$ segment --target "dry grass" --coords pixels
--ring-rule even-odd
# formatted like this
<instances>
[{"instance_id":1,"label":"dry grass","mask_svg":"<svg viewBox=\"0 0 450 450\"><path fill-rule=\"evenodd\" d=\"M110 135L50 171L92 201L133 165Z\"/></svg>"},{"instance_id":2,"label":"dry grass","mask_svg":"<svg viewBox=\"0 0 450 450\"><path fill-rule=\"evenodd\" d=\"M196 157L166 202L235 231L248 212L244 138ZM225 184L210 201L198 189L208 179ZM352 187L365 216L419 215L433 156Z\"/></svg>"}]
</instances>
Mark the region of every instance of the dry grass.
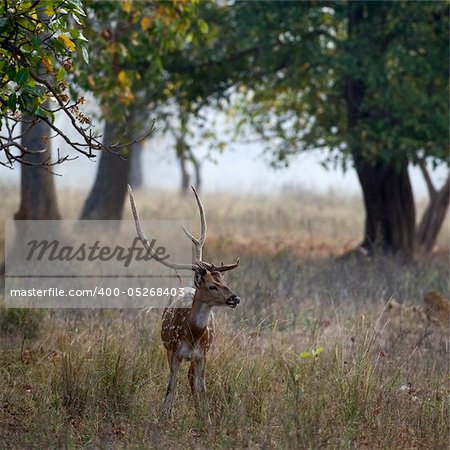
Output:
<instances>
[{"instance_id":1,"label":"dry grass","mask_svg":"<svg viewBox=\"0 0 450 450\"><path fill-rule=\"evenodd\" d=\"M218 310L219 331L208 363L207 386L211 403L212 426L205 426L196 419L183 366L173 422L164 423L159 420L159 408L164 395L168 370L159 337L160 311L41 311L0 310L0 448L392 448L443 449L449 446L448 341L436 331L416 327L416 323L387 324L382 311L386 301L393 297L404 302L420 304L424 293L434 288L448 294L448 258L405 266L395 259L377 258L367 261L354 259L338 262L328 257L343 251L359 240L362 223L361 205L357 199L323 198L292 192L282 198L237 199L224 196L204 198L211 234L207 251L218 261L241 255L241 269L230 274L229 283L244 301L237 310ZM138 202L147 218L196 217L192 199L179 199L166 193L155 201L141 193ZM64 207L64 217L76 217L82 199L78 193L66 193ZM12 216L13 201L4 206L4 217ZM445 229L441 243L449 235Z\"/></svg>"}]
</instances>

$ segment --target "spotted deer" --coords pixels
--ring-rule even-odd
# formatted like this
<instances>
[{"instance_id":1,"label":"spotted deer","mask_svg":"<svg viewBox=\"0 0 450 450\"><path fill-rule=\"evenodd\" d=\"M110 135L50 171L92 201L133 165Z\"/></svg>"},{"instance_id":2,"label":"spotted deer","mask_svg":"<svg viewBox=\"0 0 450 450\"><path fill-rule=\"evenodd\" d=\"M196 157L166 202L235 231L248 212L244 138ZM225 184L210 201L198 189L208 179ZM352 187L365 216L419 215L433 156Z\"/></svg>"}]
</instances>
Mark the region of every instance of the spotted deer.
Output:
<instances>
[{"instance_id":1,"label":"spotted deer","mask_svg":"<svg viewBox=\"0 0 450 450\"><path fill-rule=\"evenodd\" d=\"M150 245L149 240L142 229L133 194L130 186L128 186L129 198L138 236L147 252L157 261L165 266L175 270L186 270L193 271L195 289L189 287L184 289L184 295L175 298L163 312L162 321L161 338L166 351L170 372L166 395L162 410L164 417L170 417L176 393L177 377L180 365L183 359L190 362L188 377L197 412L203 415L207 412L205 377L206 355L213 341L214 325L214 317L212 309L216 306L227 306L235 309L240 302L240 298L225 284L223 273L239 266L239 258L234 264L218 266L202 261L202 252L207 230L206 219L204 208L196 190L192 187L199 210L201 227L200 236L197 240L184 226L183 231L195 246L195 264L181 264L158 258Z\"/></svg>"}]
</instances>

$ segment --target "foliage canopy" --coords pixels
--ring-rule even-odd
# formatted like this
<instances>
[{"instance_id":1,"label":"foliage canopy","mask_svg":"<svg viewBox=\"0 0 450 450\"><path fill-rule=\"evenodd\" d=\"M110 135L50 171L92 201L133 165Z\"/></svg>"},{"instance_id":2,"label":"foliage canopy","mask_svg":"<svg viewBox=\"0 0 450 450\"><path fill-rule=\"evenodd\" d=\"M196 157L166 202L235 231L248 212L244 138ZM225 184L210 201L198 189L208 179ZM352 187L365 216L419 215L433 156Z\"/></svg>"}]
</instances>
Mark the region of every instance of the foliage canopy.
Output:
<instances>
[{"instance_id":1,"label":"foliage canopy","mask_svg":"<svg viewBox=\"0 0 450 450\"><path fill-rule=\"evenodd\" d=\"M84 143L72 145L79 152L92 156L91 149L99 147L100 143L86 133L90 120L78 109L82 99L71 100L67 92L78 56L88 61L87 40L83 34L82 29L85 14L80 0L62 0L57 5L53 2L9 0L0 3L0 80L2 87L0 91L0 124L5 134L1 136L1 150L4 157L0 163L10 167L16 159L22 162L27 149L21 146L15 131L22 114L29 115L44 121L55 131L63 136L69 144L73 144L65 134L54 125L55 113L62 111L67 115L75 128L84 139ZM50 106L49 100L56 101L56 107Z\"/></svg>"}]
</instances>

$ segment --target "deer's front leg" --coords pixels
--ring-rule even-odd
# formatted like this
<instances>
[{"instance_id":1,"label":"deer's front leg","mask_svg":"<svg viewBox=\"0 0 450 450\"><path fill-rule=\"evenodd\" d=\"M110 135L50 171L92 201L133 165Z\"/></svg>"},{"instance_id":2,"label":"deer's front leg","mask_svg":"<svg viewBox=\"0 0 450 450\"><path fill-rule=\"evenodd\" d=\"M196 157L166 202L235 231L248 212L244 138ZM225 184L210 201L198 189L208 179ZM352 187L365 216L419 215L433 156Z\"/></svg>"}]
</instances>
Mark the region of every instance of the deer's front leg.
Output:
<instances>
[{"instance_id":1,"label":"deer's front leg","mask_svg":"<svg viewBox=\"0 0 450 450\"><path fill-rule=\"evenodd\" d=\"M181 360L181 359L175 352L168 355L169 362L170 368L170 373L167 390L166 397L163 406L162 412L164 417L168 418L170 417L172 408L176 393L177 379L178 372Z\"/></svg>"},{"instance_id":2,"label":"deer's front leg","mask_svg":"<svg viewBox=\"0 0 450 450\"><path fill-rule=\"evenodd\" d=\"M193 359L193 361L191 361L188 374L188 378L196 410L199 410L199 401L197 393L196 378L196 363Z\"/></svg>"},{"instance_id":3,"label":"deer's front leg","mask_svg":"<svg viewBox=\"0 0 450 450\"><path fill-rule=\"evenodd\" d=\"M196 388L199 394L202 401L206 401L206 394L205 373L205 358L201 358L203 359L198 360L196 366Z\"/></svg>"},{"instance_id":4,"label":"deer's front leg","mask_svg":"<svg viewBox=\"0 0 450 450\"><path fill-rule=\"evenodd\" d=\"M194 400L195 407L199 415L204 419L206 419L211 422L209 417L207 399L206 395L205 376L205 359L203 358L191 362L189 373L189 379Z\"/></svg>"}]
</instances>

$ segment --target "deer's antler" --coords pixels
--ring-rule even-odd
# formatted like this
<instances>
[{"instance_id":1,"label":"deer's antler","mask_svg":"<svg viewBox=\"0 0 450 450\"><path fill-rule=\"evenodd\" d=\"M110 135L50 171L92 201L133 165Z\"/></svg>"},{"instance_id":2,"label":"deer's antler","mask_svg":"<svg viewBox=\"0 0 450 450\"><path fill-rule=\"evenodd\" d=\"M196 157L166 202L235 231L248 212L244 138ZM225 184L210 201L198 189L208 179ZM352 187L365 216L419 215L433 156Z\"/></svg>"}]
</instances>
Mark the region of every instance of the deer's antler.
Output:
<instances>
[{"instance_id":1,"label":"deer's antler","mask_svg":"<svg viewBox=\"0 0 450 450\"><path fill-rule=\"evenodd\" d=\"M201 230L199 239L196 239L183 225L183 230L188 238L194 243L195 247L195 259L198 261L202 261L202 251L203 247L206 237L207 226L206 222L206 218L204 208L202 203L195 188L192 185L191 188L193 190L197 203L199 209L201 226Z\"/></svg>"},{"instance_id":2,"label":"deer's antler","mask_svg":"<svg viewBox=\"0 0 450 450\"><path fill-rule=\"evenodd\" d=\"M197 270L200 268L207 270L210 272L223 272L231 270L235 268L239 265L239 257L235 263L228 265L215 266L213 264L202 261L202 251L206 236L207 225L206 224L206 218L204 208L196 190L192 185L191 187L196 198L200 214L201 229L199 238L197 240L183 225L183 229L188 238L195 244L195 254L196 264L187 264L173 263L159 257L150 245L150 242L142 229L132 190L128 184L128 192L132 211L138 236L142 242L144 247L149 255L158 262L167 267L175 270Z\"/></svg>"},{"instance_id":3,"label":"deer's antler","mask_svg":"<svg viewBox=\"0 0 450 450\"><path fill-rule=\"evenodd\" d=\"M150 245L149 241L142 229L140 221L138 212L136 206L134 196L130 185L128 185L128 191L132 212L138 236L142 242L144 247L149 255L154 259L159 262L163 265L169 268L176 270L195 270L199 267L195 264L186 264L172 263L166 260L167 259L162 259L158 256Z\"/></svg>"},{"instance_id":4,"label":"deer's antler","mask_svg":"<svg viewBox=\"0 0 450 450\"><path fill-rule=\"evenodd\" d=\"M234 269L239 266L240 258L237 258L236 262L232 264L226 265L216 266L213 264L201 261L198 261L197 264L198 266L207 270L210 272L223 272L228 271Z\"/></svg>"}]
</instances>

